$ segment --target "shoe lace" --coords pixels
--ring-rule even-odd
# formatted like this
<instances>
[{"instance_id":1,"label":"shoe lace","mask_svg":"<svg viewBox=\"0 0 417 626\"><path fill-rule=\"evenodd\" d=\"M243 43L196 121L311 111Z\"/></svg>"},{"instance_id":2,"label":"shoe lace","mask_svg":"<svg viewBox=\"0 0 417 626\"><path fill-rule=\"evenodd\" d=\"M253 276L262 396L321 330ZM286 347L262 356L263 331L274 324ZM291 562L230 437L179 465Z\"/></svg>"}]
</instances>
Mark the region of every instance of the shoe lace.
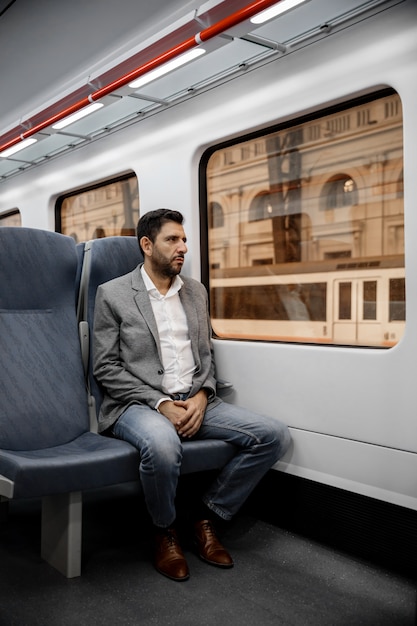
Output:
<instances>
[{"instance_id":1,"label":"shoe lace","mask_svg":"<svg viewBox=\"0 0 417 626\"><path fill-rule=\"evenodd\" d=\"M167 547L173 547L178 545L178 540L175 533L170 529L168 529L164 535L164 540L167 545Z\"/></svg>"},{"instance_id":2,"label":"shoe lace","mask_svg":"<svg viewBox=\"0 0 417 626\"><path fill-rule=\"evenodd\" d=\"M203 530L208 534L212 536L213 538L217 538L215 530L213 525L211 521L209 520L204 520L201 525Z\"/></svg>"}]
</instances>

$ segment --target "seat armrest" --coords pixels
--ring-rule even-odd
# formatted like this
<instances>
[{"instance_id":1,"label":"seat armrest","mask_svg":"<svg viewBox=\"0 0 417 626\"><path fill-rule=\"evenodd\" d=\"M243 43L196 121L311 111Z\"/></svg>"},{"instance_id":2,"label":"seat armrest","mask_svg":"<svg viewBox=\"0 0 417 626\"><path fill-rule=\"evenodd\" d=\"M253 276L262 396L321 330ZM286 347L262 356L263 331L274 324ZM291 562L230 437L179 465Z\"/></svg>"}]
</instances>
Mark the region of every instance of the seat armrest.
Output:
<instances>
[{"instance_id":1,"label":"seat armrest","mask_svg":"<svg viewBox=\"0 0 417 626\"><path fill-rule=\"evenodd\" d=\"M217 388L218 390L222 390L229 389L233 387L233 384L230 382L223 379L217 379L216 384L217 382Z\"/></svg>"},{"instance_id":2,"label":"seat armrest","mask_svg":"<svg viewBox=\"0 0 417 626\"><path fill-rule=\"evenodd\" d=\"M87 379L88 372L89 358L90 343L89 334L89 326L87 321L79 321L79 335L81 350L82 361L85 375Z\"/></svg>"},{"instance_id":3,"label":"seat armrest","mask_svg":"<svg viewBox=\"0 0 417 626\"><path fill-rule=\"evenodd\" d=\"M232 392L233 388L233 384L230 382L226 380L222 379L217 379L216 384L216 390L218 395L220 396L224 396Z\"/></svg>"}]
</instances>

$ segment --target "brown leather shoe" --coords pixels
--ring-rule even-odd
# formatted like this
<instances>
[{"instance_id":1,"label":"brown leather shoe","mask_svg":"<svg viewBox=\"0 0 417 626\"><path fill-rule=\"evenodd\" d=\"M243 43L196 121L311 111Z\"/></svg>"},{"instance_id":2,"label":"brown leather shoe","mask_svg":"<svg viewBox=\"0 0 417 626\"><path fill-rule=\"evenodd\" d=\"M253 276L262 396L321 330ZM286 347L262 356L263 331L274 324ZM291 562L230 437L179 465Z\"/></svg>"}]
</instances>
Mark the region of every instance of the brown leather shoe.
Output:
<instances>
[{"instance_id":1,"label":"brown leather shoe","mask_svg":"<svg viewBox=\"0 0 417 626\"><path fill-rule=\"evenodd\" d=\"M206 562L213 565L224 568L231 568L234 564L230 555L225 549L217 538L213 523L209 520L201 520L196 522L194 527L196 543L199 557Z\"/></svg>"},{"instance_id":2,"label":"brown leather shoe","mask_svg":"<svg viewBox=\"0 0 417 626\"><path fill-rule=\"evenodd\" d=\"M189 577L189 569L177 537L176 531L171 528L162 530L155 533L155 566L157 571L171 579L177 581L186 581Z\"/></svg>"}]
</instances>

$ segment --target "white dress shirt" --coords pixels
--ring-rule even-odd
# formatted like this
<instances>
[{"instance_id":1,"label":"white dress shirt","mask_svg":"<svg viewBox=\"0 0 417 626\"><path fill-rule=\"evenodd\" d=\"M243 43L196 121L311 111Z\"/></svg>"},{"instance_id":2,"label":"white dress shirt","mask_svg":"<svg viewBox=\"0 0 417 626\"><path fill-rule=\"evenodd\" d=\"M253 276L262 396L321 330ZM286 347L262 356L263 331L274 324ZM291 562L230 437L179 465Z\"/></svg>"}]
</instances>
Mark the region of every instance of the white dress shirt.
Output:
<instances>
[{"instance_id":1,"label":"white dress shirt","mask_svg":"<svg viewBox=\"0 0 417 626\"><path fill-rule=\"evenodd\" d=\"M141 271L145 286L148 292L158 329L164 373L162 381L163 391L168 394L186 393L191 389L193 375L196 367L192 352L187 320L179 295L183 282L177 274L174 279L169 290L165 296L160 293L142 266ZM162 401L172 398L163 398L156 405L157 410Z\"/></svg>"}]
</instances>

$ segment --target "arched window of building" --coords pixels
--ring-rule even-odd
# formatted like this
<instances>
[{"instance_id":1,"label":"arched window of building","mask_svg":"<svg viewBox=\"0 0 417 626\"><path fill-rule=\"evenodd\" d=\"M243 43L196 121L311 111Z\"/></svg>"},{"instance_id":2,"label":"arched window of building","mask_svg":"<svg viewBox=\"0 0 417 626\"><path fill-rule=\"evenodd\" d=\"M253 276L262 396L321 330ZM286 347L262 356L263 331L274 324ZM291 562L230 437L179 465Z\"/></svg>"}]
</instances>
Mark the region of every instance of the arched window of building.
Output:
<instances>
[{"instance_id":1,"label":"arched window of building","mask_svg":"<svg viewBox=\"0 0 417 626\"><path fill-rule=\"evenodd\" d=\"M266 219L271 218L273 214L273 205L271 201L271 194L268 192L261 192L254 197L250 205L249 210L249 222L260 221Z\"/></svg>"},{"instance_id":2,"label":"arched window of building","mask_svg":"<svg viewBox=\"0 0 417 626\"><path fill-rule=\"evenodd\" d=\"M219 203L215 202L211 202L209 206L209 228L220 228L224 226L224 213L222 207Z\"/></svg>"},{"instance_id":3,"label":"arched window of building","mask_svg":"<svg viewBox=\"0 0 417 626\"><path fill-rule=\"evenodd\" d=\"M355 205L358 203L358 193L355 181L350 176L343 174L341 174L334 177L325 184L322 192L321 209L332 209Z\"/></svg>"}]
</instances>

